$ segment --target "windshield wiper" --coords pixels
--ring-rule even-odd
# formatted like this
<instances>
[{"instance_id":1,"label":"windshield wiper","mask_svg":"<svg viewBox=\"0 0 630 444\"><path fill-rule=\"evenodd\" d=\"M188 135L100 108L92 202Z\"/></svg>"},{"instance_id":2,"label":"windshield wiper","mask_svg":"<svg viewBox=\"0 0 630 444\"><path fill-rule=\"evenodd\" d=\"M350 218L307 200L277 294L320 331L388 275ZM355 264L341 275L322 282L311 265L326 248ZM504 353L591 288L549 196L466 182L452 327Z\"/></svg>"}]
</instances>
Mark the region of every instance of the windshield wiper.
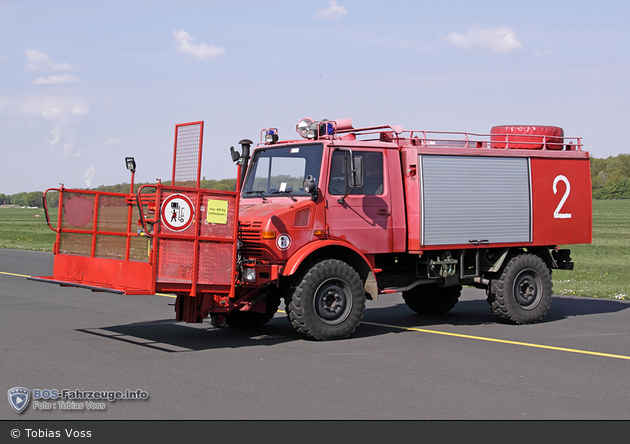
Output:
<instances>
[{"instance_id":1,"label":"windshield wiper","mask_svg":"<svg viewBox=\"0 0 630 444\"><path fill-rule=\"evenodd\" d=\"M242 194L248 195L251 194L256 194L258 198L259 197L262 198L263 202L264 201L268 200L262 195L266 192L261 190L257 190L255 191L247 191Z\"/></svg>"},{"instance_id":2,"label":"windshield wiper","mask_svg":"<svg viewBox=\"0 0 630 444\"><path fill-rule=\"evenodd\" d=\"M298 200L291 195L291 191L274 191L270 194L283 194L292 199L292 201L296 202Z\"/></svg>"}]
</instances>

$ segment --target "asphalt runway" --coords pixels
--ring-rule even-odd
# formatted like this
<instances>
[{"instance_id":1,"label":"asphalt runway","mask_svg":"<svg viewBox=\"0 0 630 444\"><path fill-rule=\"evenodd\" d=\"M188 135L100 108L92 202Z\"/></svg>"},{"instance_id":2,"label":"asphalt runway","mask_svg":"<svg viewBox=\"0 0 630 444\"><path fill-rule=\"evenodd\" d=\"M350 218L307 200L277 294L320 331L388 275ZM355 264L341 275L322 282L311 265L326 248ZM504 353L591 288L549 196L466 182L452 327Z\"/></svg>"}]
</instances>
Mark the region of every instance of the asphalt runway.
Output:
<instances>
[{"instance_id":1,"label":"asphalt runway","mask_svg":"<svg viewBox=\"0 0 630 444\"><path fill-rule=\"evenodd\" d=\"M213 328L208 321L198 325L174 322L173 298L166 296L123 296L30 281L26 277L52 274L53 254L0 249L0 319L2 355L0 369L6 390L20 386L31 390L30 406L18 415L5 399L0 408L3 420L618 420L630 418L630 302L556 296L544 321L536 325L516 326L498 324L488 308L484 291L466 288L457 306L449 314L432 318L419 315L407 308L399 294L382 296L378 302L369 301L363 322L348 340L319 342L301 339L291 328L282 312L260 329ZM87 399L69 397L94 392L113 393L117 392L146 395L146 399L91 400L93 409L86 407ZM48 398L56 390L67 397ZM32 399L38 389L40 398Z\"/></svg>"}]
</instances>

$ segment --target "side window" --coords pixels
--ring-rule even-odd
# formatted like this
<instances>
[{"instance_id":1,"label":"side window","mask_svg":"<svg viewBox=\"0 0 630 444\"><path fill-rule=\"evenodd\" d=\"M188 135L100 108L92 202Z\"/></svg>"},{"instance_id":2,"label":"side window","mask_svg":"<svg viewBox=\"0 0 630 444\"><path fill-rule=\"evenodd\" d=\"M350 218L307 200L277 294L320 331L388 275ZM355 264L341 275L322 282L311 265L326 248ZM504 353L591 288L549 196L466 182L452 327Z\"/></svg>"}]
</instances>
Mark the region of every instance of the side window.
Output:
<instances>
[{"instance_id":1,"label":"side window","mask_svg":"<svg viewBox=\"0 0 630 444\"><path fill-rule=\"evenodd\" d=\"M329 193L333 195L345 195L351 191L351 195L378 195L383 194L384 190L383 169L383 156L381 152L359 151L352 151L355 157L359 156L363 158L363 186L351 190L347 185L350 172L350 153L347 151L334 151L332 157L329 184Z\"/></svg>"}]
</instances>

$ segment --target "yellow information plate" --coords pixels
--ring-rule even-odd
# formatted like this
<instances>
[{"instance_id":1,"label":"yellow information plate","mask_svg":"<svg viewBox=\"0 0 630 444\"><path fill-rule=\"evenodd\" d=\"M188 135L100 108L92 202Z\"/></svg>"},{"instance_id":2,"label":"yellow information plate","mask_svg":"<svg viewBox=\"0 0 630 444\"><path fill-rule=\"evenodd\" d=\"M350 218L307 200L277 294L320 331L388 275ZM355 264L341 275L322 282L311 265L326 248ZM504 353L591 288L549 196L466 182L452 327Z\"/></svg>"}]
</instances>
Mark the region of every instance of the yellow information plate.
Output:
<instances>
[{"instance_id":1,"label":"yellow information plate","mask_svg":"<svg viewBox=\"0 0 630 444\"><path fill-rule=\"evenodd\" d=\"M207 216L206 220L208 223L223 224L227 224L228 205L228 201L218 200L213 200L209 199L207 202Z\"/></svg>"}]
</instances>

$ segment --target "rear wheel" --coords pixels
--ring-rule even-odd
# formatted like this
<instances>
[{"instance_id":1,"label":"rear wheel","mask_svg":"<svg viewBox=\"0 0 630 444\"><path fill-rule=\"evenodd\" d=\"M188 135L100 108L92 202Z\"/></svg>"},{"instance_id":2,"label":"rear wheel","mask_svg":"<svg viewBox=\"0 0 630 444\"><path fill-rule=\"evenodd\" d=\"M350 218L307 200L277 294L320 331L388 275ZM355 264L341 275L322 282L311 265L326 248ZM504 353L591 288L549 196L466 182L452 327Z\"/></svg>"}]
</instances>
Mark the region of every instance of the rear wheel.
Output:
<instances>
[{"instance_id":1,"label":"rear wheel","mask_svg":"<svg viewBox=\"0 0 630 444\"><path fill-rule=\"evenodd\" d=\"M446 313L452 309L458 301L461 294L462 285L441 288L436 285L428 285L426 286L419 286L403 293L403 299L409 308L418 313L428 315L437 315Z\"/></svg>"},{"instance_id":2,"label":"rear wheel","mask_svg":"<svg viewBox=\"0 0 630 444\"><path fill-rule=\"evenodd\" d=\"M347 263L334 259L329 259L317 263L306 272L292 294L290 303L287 311L291 324L296 331L310 338L321 340L341 339L349 336L357 327L362 319L365 308L366 300L364 286L359 274Z\"/></svg>"},{"instance_id":3,"label":"rear wheel","mask_svg":"<svg viewBox=\"0 0 630 444\"><path fill-rule=\"evenodd\" d=\"M488 293L488 303L493 314L502 322L514 324L531 324L540 321L548 311L552 296L552 283L550 270L540 257L532 254L521 254L512 258L505 267L499 279L493 280Z\"/></svg>"}]
</instances>

